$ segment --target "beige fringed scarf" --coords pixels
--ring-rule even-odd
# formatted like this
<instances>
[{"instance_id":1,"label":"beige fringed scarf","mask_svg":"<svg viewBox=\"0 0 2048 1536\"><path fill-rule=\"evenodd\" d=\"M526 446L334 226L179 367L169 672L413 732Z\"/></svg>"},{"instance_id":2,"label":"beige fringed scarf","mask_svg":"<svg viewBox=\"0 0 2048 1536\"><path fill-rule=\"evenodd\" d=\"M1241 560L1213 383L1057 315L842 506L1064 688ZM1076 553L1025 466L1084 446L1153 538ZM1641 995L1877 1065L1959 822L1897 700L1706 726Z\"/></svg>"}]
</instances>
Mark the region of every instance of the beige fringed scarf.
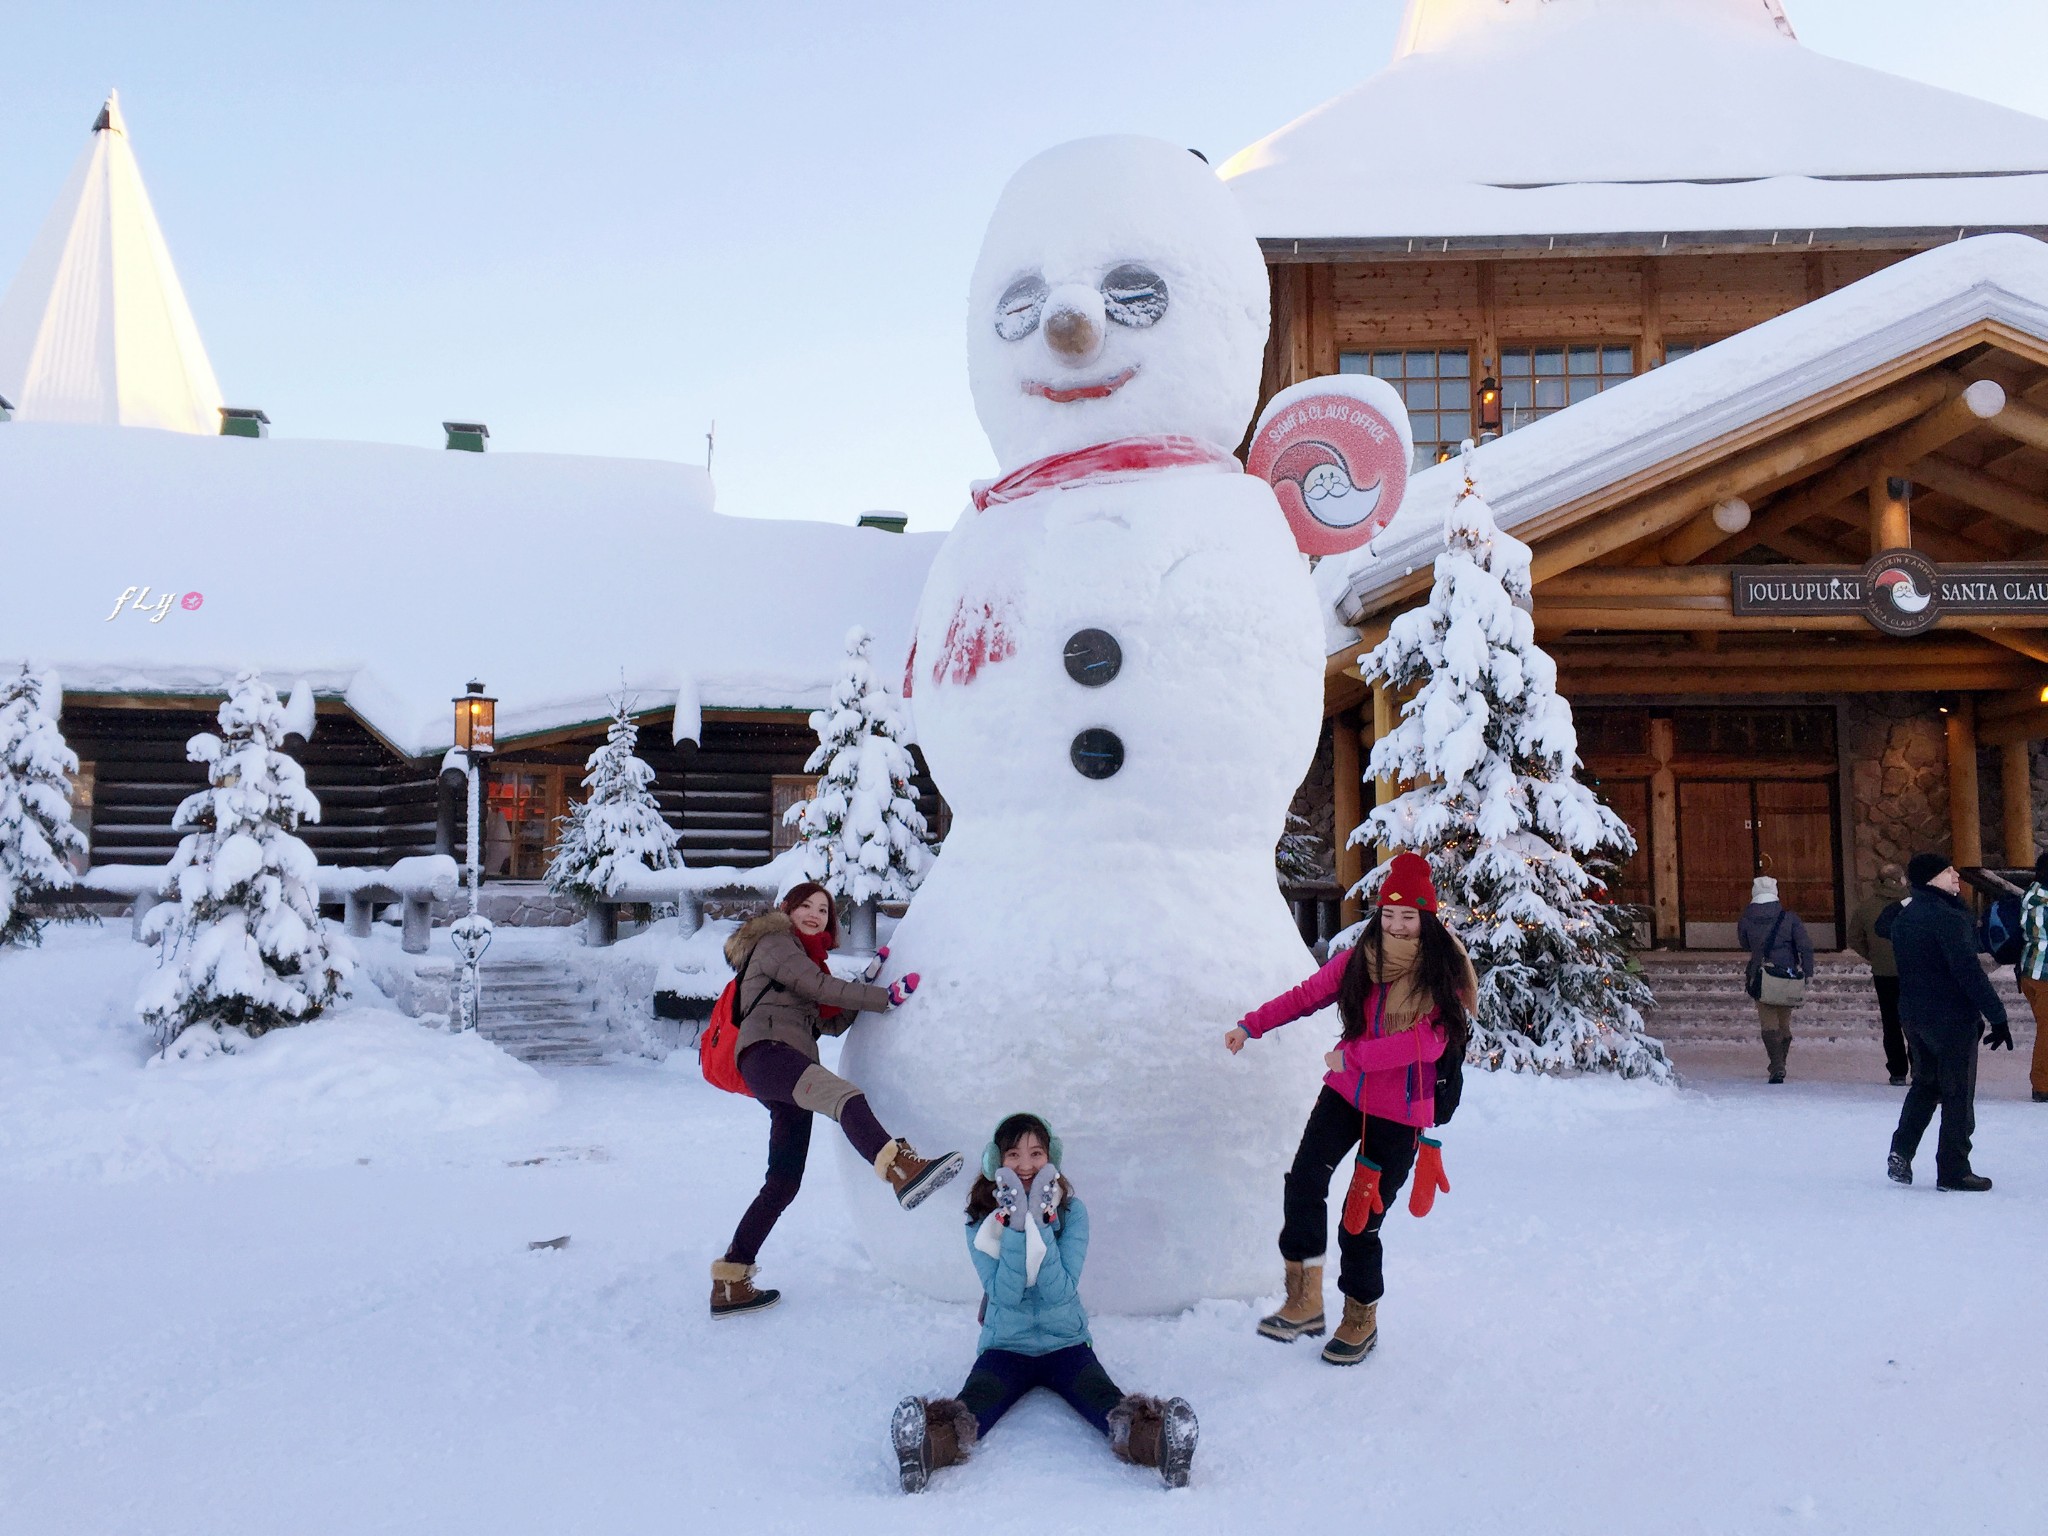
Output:
<instances>
[{"instance_id":1,"label":"beige fringed scarf","mask_svg":"<svg viewBox=\"0 0 2048 1536\"><path fill-rule=\"evenodd\" d=\"M1436 1008L1434 998L1420 983L1418 972L1420 937L1397 937L1381 934L1380 967L1374 968L1371 945L1360 940L1370 979L1385 985L1384 1033L1391 1034L1407 1031ZM1467 976L1458 990L1469 997L1477 994L1476 980L1462 946L1453 938Z\"/></svg>"}]
</instances>

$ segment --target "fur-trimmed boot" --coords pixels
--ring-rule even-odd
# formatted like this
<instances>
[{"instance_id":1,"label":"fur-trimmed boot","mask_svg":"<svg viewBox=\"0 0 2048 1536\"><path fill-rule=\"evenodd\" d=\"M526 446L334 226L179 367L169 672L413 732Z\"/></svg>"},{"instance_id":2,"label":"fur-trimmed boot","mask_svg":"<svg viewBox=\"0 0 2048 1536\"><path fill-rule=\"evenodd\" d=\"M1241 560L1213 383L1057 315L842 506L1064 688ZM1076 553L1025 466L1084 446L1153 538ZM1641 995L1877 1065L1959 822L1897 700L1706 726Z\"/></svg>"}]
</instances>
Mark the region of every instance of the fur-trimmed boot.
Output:
<instances>
[{"instance_id":1,"label":"fur-trimmed boot","mask_svg":"<svg viewBox=\"0 0 2048 1536\"><path fill-rule=\"evenodd\" d=\"M1347 1297L1341 1322L1322 1351L1322 1360L1335 1365L1354 1365L1363 1359L1374 1347L1377 1339L1376 1316L1377 1302L1366 1303Z\"/></svg>"},{"instance_id":2,"label":"fur-trimmed boot","mask_svg":"<svg viewBox=\"0 0 2048 1536\"><path fill-rule=\"evenodd\" d=\"M1115 1455L1130 1464L1157 1468L1167 1488L1186 1487L1199 1432L1198 1422L1190 1405L1181 1397L1168 1400L1137 1394L1126 1394L1108 1414L1111 1447Z\"/></svg>"},{"instance_id":3,"label":"fur-trimmed boot","mask_svg":"<svg viewBox=\"0 0 2048 1536\"><path fill-rule=\"evenodd\" d=\"M914 1396L903 1399L892 1413L891 1438L898 1462L901 1488L906 1494L923 1490L933 1471L968 1459L979 1435L976 1419L960 1400L953 1398L929 1399Z\"/></svg>"},{"instance_id":4,"label":"fur-trimmed boot","mask_svg":"<svg viewBox=\"0 0 2048 1536\"><path fill-rule=\"evenodd\" d=\"M1261 1319L1256 1330L1262 1336L1289 1344L1301 1336L1320 1337L1327 1331L1323 1299L1323 1264L1319 1261L1291 1261L1285 1261L1285 1302L1279 1310Z\"/></svg>"},{"instance_id":5,"label":"fur-trimmed boot","mask_svg":"<svg viewBox=\"0 0 2048 1536\"><path fill-rule=\"evenodd\" d=\"M712 1263L711 1315L716 1318L764 1310L775 1305L780 1299L780 1291L756 1289L751 1282L757 1272L757 1266L720 1260Z\"/></svg>"},{"instance_id":6,"label":"fur-trimmed boot","mask_svg":"<svg viewBox=\"0 0 2048 1536\"><path fill-rule=\"evenodd\" d=\"M913 1209L933 1192L953 1179L962 1169L964 1161L960 1152L950 1152L928 1160L920 1157L907 1141L897 1138L886 1144L875 1160L875 1170L891 1187L903 1209Z\"/></svg>"}]
</instances>

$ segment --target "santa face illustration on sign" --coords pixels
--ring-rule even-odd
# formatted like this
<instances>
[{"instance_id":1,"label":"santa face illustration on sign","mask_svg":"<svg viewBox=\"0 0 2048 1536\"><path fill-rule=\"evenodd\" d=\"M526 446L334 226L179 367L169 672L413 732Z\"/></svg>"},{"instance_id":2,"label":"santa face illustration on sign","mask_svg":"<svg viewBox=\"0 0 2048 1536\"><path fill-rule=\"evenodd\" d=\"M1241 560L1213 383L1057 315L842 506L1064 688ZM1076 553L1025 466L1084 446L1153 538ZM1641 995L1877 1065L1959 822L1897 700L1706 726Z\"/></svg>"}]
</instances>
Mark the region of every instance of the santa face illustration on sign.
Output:
<instances>
[{"instance_id":1,"label":"santa face illustration on sign","mask_svg":"<svg viewBox=\"0 0 2048 1536\"><path fill-rule=\"evenodd\" d=\"M1247 454L1247 469L1270 483L1301 551L1318 557L1367 546L1399 511L1414 445L1405 407L1387 381L1364 375L1336 375L1305 381L1277 394L1262 413Z\"/></svg>"}]
</instances>

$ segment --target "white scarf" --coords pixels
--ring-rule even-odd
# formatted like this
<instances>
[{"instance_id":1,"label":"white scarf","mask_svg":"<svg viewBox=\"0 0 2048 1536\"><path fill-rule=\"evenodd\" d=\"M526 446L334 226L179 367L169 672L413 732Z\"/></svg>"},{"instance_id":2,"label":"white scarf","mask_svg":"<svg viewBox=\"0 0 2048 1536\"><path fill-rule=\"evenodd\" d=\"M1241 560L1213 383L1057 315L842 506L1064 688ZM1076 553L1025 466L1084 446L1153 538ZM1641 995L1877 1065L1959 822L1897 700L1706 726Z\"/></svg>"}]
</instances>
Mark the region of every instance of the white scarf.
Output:
<instances>
[{"instance_id":1,"label":"white scarf","mask_svg":"<svg viewBox=\"0 0 2048 1536\"><path fill-rule=\"evenodd\" d=\"M1025 1214L1026 1286L1035 1285L1047 1248L1039 1223L1027 1210ZM999 1261L1002 1237L1006 1229L1002 1221L1000 1212L992 1212L980 1225L973 1243L975 1249Z\"/></svg>"}]
</instances>

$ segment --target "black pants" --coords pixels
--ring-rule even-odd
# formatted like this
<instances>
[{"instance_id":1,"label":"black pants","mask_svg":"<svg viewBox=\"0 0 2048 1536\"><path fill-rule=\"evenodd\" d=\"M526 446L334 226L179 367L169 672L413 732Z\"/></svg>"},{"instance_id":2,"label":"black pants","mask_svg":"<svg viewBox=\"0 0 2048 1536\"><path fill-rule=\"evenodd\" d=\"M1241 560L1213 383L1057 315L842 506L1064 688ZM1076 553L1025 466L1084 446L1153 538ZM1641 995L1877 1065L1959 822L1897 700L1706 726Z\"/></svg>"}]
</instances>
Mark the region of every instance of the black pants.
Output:
<instances>
[{"instance_id":1,"label":"black pants","mask_svg":"<svg viewBox=\"0 0 2048 1536\"><path fill-rule=\"evenodd\" d=\"M975 1415L979 1432L984 1435L1020 1398L1037 1386L1056 1392L1099 1432L1108 1435L1107 1416L1123 1397L1089 1346L1082 1343L1039 1356L993 1349L980 1353L959 1393L960 1402Z\"/></svg>"},{"instance_id":2,"label":"black pants","mask_svg":"<svg viewBox=\"0 0 2048 1536\"><path fill-rule=\"evenodd\" d=\"M1890 1149L1911 1161L1938 1105L1941 1116L1937 1145L1937 1178L1945 1181L1969 1174L1979 1047L1977 1023L1922 1027L1909 1024L1905 1030L1911 1065L1911 1080Z\"/></svg>"},{"instance_id":3,"label":"black pants","mask_svg":"<svg viewBox=\"0 0 2048 1536\"><path fill-rule=\"evenodd\" d=\"M1910 1058L1899 1015L1899 982L1896 976L1873 976L1873 985L1876 993L1882 1026L1885 1057L1889 1076L1904 1077L1909 1072Z\"/></svg>"},{"instance_id":4,"label":"black pants","mask_svg":"<svg viewBox=\"0 0 2048 1536\"><path fill-rule=\"evenodd\" d=\"M764 1040L743 1051L739 1064L743 1079L770 1116L766 1181L741 1218L725 1257L731 1263L752 1264L780 1216L798 1194L806 1165L814 1112L794 1102L798 1082L814 1064L800 1052L780 1042ZM858 1152L871 1161L890 1140L869 1109L864 1095L854 1095L839 1111L839 1123Z\"/></svg>"},{"instance_id":5,"label":"black pants","mask_svg":"<svg viewBox=\"0 0 2048 1536\"><path fill-rule=\"evenodd\" d=\"M1320 1260L1326 1252L1329 1228L1328 1196L1332 1179L1342 1162L1348 1187L1350 1169L1346 1155L1361 1141L1361 1121L1365 1155L1382 1168L1381 1194L1388 1207L1412 1170L1420 1133L1415 1127L1374 1117L1361 1117L1360 1110L1326 1085L1315 1102L1284 1186L1284 1224L1278 1241L1283 1259L1294 1261ZM1365 1303L1378 1301L1384 1292L1380 1231L1384 1211L1373 1213L1364 1232L1354 1235L1339 1229L1339 1289L1346 1297Z\"/></svg>"}]
</instances>

